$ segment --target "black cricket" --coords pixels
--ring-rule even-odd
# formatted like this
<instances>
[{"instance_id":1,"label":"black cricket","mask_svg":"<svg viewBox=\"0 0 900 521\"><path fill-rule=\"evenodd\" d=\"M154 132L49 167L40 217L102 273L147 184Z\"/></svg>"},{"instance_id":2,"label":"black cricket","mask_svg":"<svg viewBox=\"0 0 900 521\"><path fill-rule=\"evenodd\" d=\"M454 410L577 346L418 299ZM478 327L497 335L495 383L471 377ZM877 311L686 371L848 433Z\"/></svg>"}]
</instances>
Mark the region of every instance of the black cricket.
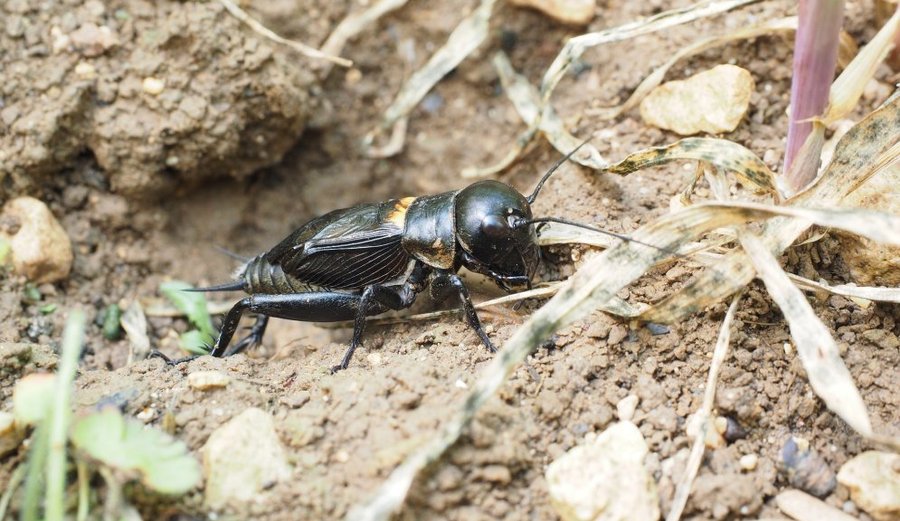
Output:
<instances>
[{"instance_id":1,"label":"black cricket","mask_svg":"<svg viewBox=\"0 0 900 521\"><path fill-rule=\"evenodd\" d=\"M356 348L360 345L367 317L389 311L409 308L421 291L429 287L431 297L439 303L455 292L461 301L467 321L490 352L497 351L482 326L467 289L457 272L461 267L486 275L505 291L530 286L541 259L535 223L558 222L596 229L556 218L533 218L531 206L545 182L556 169L576 152L580 146L558 161L541 179L532 194L526 197L506 184L490 180L477 182L463 189L434 195L396 199L336 210L307 222L270 250L249 260L238 271L234 282L195 291L243 291L249 294L234 305L225 317L219 336L209 354L216 357L231 356L261 342L269 317L312 322L355 320L352 340L340 363L332 371L346 369ZM248 336L230 346L240 320L245 311L259 315ZM194 358L189 357L167 363L176 363Z\"/></svg>"}]
</instances>

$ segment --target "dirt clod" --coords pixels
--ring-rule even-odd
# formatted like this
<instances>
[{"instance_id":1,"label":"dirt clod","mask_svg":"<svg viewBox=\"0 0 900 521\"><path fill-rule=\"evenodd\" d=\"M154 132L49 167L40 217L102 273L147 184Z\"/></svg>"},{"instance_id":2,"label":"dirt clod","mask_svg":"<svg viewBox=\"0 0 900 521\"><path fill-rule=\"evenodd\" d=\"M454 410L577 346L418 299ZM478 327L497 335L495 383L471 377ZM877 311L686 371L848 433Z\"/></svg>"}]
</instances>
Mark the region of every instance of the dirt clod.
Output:
<instances>
[{"instance_id":1,"label":"dirt clod","mask_svg":"<svg viewBox=\"0 0 900 521\"><path fill-rule=\"evenodd\" d=\"M310 103L308 91L315 81L309 72L286 65L289 58L240 24L216 3L163 1L148 3L116 1L100 9L76 9L63 2L49 2L23 10L26 38L16 38L17 31L0 33L0 45L7 53L7 63L0 73L0 109L8 131L0 134L0 149L6 154L3 172L10 172L14 192L37 187L42 179L59 174L76 157L89 151L101 166L113 189L135 199L156 197L213 176L230 175L240 178L275 162L298 140L308 115Z\"/></svg>"},{"instance_id":2,"label":"dirt clod","mask_svg":"<svg viewBox=\"0 0 900 521\"><path fill-rule=\"evenodd\" d=\"M39 200L31 197L21 197L8 201L3 208L2 219L16 224L14 231L8 234L0 229L0 237L4 236L10 243L14 269L35 283L55 282L66 279L72 267L73 254L70 240L66 232L46 205Z\"/></svg>"},{"instance_id":3,"label":"dirt clod","mask_svg":"<svg viewBox=\"0 0 900 521\"><path fill-rule=\"evenodd\" d=\"M213 432L203 449L203 471L205 479L205 505L217 510L228 504L238 504L258 499L260 492L278 482L287 479L292 472L276 432L271 415L257 408L250 408L239 414Z\"/></svg>"}]
</instances>

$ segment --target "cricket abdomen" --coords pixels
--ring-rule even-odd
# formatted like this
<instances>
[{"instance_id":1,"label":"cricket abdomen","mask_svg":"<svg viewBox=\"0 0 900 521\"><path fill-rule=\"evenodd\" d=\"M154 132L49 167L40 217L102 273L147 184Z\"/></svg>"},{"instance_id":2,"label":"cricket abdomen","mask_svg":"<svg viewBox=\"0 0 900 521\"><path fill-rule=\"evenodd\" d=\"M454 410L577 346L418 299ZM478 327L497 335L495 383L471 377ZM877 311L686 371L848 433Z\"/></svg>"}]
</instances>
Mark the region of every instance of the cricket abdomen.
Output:
<instances>
[{"instance_id":1,"label":"cricket abdomen","mask_svg":"<svg viewBox=\"0 0 900 521\"><path fill-rule=\"evenodd\" d=\"M285 273L280 265L269 263L262 254L251 260L240 269L238 276L244 283L244 290L250 294L286 294L328 290L326 288L318 287L302 281Z\"/></svg>"}]
</instances>

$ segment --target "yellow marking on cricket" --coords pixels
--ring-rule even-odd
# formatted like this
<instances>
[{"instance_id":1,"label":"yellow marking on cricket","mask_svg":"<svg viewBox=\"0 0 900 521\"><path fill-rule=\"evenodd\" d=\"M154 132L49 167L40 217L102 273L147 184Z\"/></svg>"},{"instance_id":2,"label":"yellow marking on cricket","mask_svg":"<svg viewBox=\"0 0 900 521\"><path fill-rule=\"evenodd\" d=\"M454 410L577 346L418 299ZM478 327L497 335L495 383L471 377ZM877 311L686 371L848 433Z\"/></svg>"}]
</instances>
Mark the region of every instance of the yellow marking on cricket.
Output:
<instances>
[{"instance_id":1,"label":"yellow marking on cricket","mask_svg":"<svg viewBox=\"0 0 900 521\"><path fill-rule=\"evenodd\" d=\"M416 197L406 197L397 201L394 208L387 216L387 220L393 223L399 227L404 227L406 214L409 207Z\"/></svg>"}]
</instances>

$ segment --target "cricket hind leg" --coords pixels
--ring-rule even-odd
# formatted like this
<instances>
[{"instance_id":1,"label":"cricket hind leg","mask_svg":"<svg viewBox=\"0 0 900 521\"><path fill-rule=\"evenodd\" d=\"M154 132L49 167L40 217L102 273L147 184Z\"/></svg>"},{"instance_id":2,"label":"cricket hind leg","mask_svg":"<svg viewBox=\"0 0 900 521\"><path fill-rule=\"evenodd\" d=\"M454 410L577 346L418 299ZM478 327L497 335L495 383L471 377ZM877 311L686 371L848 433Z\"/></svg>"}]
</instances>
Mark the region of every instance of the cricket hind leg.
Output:
<instances>
[{"instance_id":1,"label":"cricket hind leg","mask_svg":"<svg viewBox=\"0 0 900 521\"><path fill-rule=\"evenodd\" d=\"M243 338L228 349L223 356L226 357L234 355L261 344L269 319L268 315L258 314L254 323L250 328L250 332Z\"/></svg>"}]
</instances>

